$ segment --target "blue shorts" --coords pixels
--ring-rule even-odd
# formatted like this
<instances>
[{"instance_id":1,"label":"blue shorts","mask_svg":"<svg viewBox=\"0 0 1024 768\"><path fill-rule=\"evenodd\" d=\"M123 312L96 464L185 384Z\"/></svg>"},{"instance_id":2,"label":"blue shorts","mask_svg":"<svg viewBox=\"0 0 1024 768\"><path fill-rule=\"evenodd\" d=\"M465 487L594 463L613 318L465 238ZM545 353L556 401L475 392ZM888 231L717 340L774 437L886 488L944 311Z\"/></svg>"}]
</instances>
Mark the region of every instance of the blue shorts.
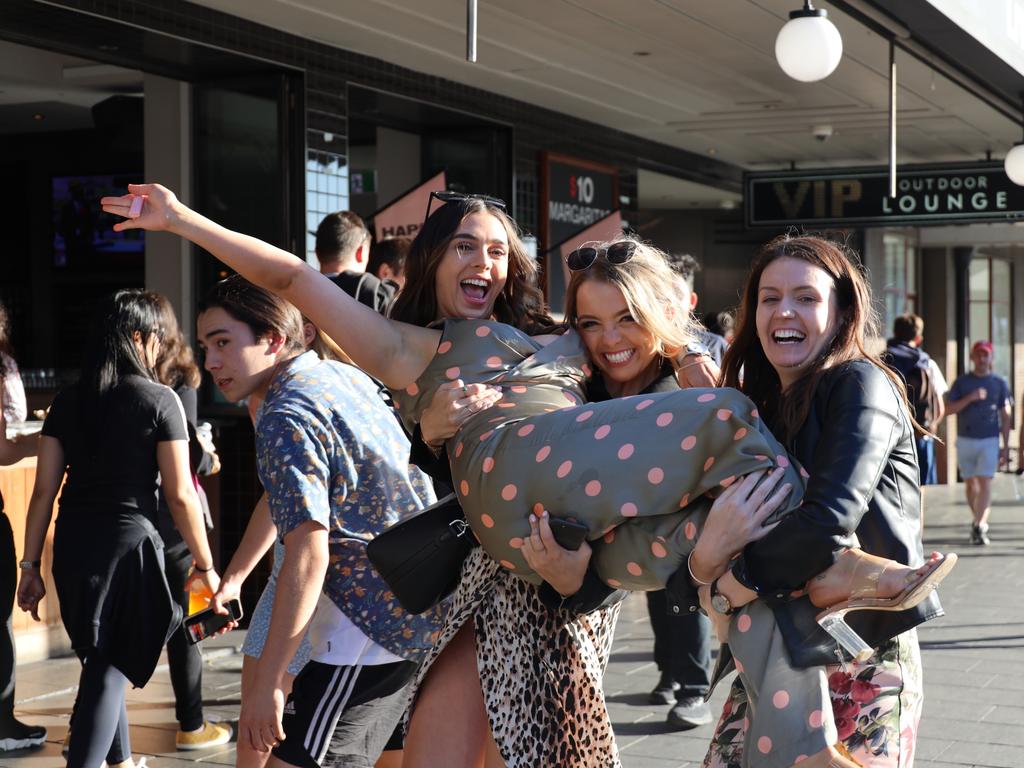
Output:
<instances>
[{"instance_id":1,"label":"blue shorts","mask_svg":"<svg viewBox=\"0 0 1024 768\"><path fill-rule=\"evenodd\" d=\"M994 477L998 466L999 454L999 437L979 438L971 438L960 436L957 440L957 458L960 474L963 479L978 477L990 478Z\"/></svg>"}]
</instances>

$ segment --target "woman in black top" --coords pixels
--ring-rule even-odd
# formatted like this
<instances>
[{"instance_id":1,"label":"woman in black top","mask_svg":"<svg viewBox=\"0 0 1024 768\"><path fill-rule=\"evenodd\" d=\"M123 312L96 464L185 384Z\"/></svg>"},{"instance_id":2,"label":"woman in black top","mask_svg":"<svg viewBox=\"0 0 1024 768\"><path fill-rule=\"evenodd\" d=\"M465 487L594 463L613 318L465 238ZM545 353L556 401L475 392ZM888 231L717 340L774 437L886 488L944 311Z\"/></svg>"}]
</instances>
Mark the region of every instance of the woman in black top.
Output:
<instances>
[{"instance_id":1,"label":"woman in black top","mask_svg":"<svg viewBox=\"0 0 1024 768\"><path fill-rule=\"evenodd\" d=\"M816 605L833 605L850 595L897 594L910 583L899 567L858 568L851 547L856 543L878 563L884 558L916 568L926 562L921 541L921 505L913 423L900 379L864 348L871 326L871 294L855 258L841 247L818 237L781 237L765 245L754 261L742 296L736 337L724 361L724 384L739 388L755 402L774 432L810 474L802 504L756 544L714 552L715 537L703 532L690 564L695 578L715 582L733 608L759 597L746 621L756 629L762 616L774 619L794 668L825 666L839 744L816 756L831 765L891 766L911 761L923 697L920 656L914 627L943 613L935 593L907 610L862 611L849 615L848 622L875 652L865 661L851 661L815 622ZM758 696L779 706L781 697L770 690L748 691L734 684L705 762L707 768L730 768L744 764L764 764L782 732L753 744L747 734ZM806 583L809 599L791 596ZM956 558L947 556L945 573ZM723 617L710 603L710 615ZM708 605L707 587L701 599Z\"/></svg>"},{"instance_id":2,"label":"woman in black top","mask_svg":"<svg viewBox=\"0 0 1024 768\"><path fill-rule=\"evenodd\" d=\"M105 759L110 767L132 766L125 701L125 684L142 687L152 674L166 640L181 620L181 612L163 574L163 544L156 528L156 496L158 471L174 519L195 560L196 577L213 593L219 586L189 465L186 425L180 401L172 390L153 381L152 369L160 344L161 332L156 304L140 290L119 291L103 303L85 353L79 383L59 393L47 417L40 442L36 481L29 507L18 604L38 620L37 607L46 590L38 567L54 501L66 470L67 474L55 529L53 569L64 625L83 664L75 711L68 763L71 768L95 768Z\"/></svg>"}]
</instances>

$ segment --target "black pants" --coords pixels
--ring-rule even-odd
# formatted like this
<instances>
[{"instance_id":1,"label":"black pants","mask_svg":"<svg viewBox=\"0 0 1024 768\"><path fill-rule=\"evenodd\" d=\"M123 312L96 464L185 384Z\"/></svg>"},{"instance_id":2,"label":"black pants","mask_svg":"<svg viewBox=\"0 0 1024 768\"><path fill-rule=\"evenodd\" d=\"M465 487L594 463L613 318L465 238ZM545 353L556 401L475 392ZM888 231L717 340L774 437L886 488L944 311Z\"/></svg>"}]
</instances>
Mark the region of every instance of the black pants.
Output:
<instances>
[{"instance_id":1,"label":"black pants","mask_svg":"<svg viewBox=\"0 0 1024 768\"><path fill-rule=\"evenodd\" d=\"M651 624L654 632L654 658L660 672L668 675L682 687L676 692L676 700L707 695L712 670L711 657L710 623L706 616L698 612L675 615L669 615L665 590L646 592Z\"/></svg>"},{"instance_id":2,"label":"black pants","mask_svg":"<svg viewBox=\"0 0 1024 768\"><path fill-rule=\"evenodd\" d=\"M202 659L199 647L188 642L183 629L179 627L167 642L167 649L169 673L175 697L176 718L182 731L193 731L200 728L204 721L202 703ZM183 609L183 616L188 614L189 594L184 590L193 558L184 541L179 542L165 549L164 564L165 575L172 594L176 596Z\"/></svg>"},{"instance_id":3,"label":"black pants","mask_svg":"<svg viewBox=\"0 0 1024 768\"><path fill-rule=\"evenodd\" d=\"M0 633L0 726L13 718L15 691L15 652L12 624L12 618L17 581L17 569L15 545L12 527L5 513L0 512L0 619L3 623Z\"/></svg>"}]
</instances>

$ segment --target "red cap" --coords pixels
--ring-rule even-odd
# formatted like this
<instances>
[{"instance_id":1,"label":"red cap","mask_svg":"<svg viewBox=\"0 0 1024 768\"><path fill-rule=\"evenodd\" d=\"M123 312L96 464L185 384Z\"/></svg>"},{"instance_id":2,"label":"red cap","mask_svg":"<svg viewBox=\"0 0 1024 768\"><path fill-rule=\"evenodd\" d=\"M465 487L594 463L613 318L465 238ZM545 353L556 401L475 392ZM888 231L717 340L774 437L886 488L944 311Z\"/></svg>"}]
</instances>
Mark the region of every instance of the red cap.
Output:
<instances>
[{"instance_id":1,"label":"red cap","mask_svg":"<svg viewBox=\"0 0 1024 768\"><path fill-rule=\"evenodd\" d=\"M993 346L991 342L986 340L981 340L974 343L971 350L972 355L979 350L983 350L987 351L990 355L993 354Z\"/></svg>"}]
</instances>

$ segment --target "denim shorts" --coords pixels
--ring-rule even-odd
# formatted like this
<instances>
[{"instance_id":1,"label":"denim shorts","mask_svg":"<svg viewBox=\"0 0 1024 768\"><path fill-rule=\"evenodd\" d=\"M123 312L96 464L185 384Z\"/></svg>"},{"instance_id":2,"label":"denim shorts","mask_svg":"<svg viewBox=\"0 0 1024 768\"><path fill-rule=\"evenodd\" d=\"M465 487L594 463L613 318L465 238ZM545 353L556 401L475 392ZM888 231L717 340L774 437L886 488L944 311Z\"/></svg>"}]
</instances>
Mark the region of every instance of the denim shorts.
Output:
<instances>
[{"instance_id":1,"label":"denim shorts","mask_svg":"<svg viewBox=\"0 0 1024 768\"><path fill-rule=\"evenodd\" d=\"M999 437L979 438L971 438L960 436L957 440L957 460L961 477L965 479L976 477L993 478L998 467L999 451Z\"/></svg>"}]
</instances>

